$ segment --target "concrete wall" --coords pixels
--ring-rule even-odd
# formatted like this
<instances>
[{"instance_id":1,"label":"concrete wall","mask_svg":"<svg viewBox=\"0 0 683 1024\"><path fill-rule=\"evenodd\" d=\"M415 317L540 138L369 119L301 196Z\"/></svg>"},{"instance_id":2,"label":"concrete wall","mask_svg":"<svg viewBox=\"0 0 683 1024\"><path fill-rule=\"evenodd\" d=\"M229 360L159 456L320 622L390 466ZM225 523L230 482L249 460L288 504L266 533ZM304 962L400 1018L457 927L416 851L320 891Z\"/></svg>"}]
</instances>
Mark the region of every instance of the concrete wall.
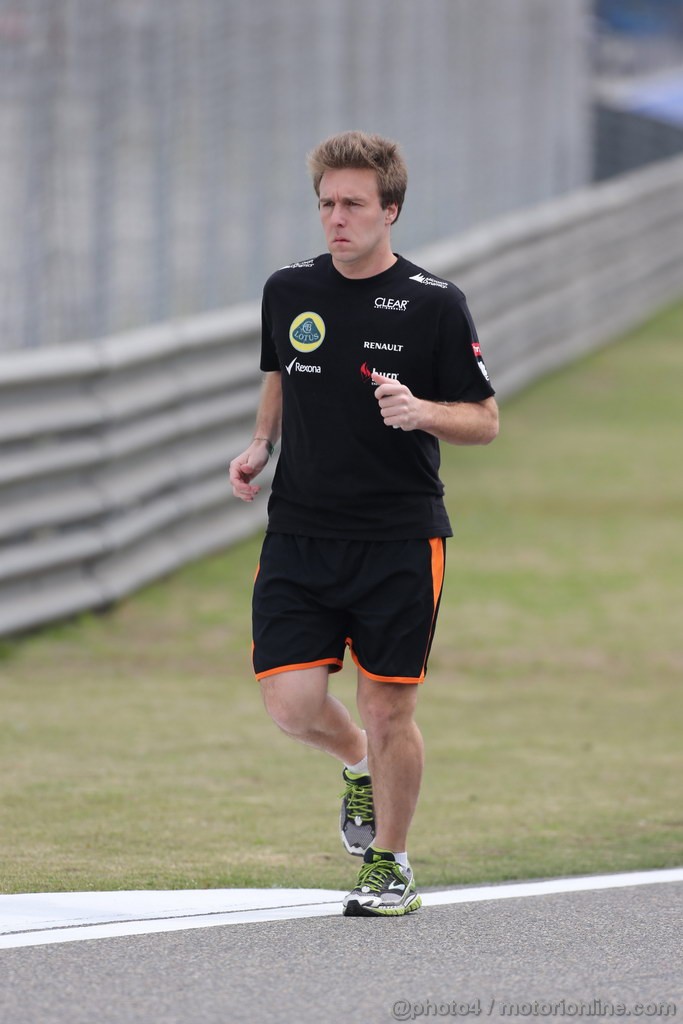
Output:
<instances>
[{"instance_id":1,"label":"concrete wall","mask_svg":"<svg viewBox=\"0 0 683 1024\"><path fill-rule=\"evenodd\" d=\"M0 354L0 634L8 634L90 608L102 607L190 560L229 545L263 525L265 504L245 505L232 499L227 480L227 463L250 439L258 392L258 303L247 304L110 338L99 344L65 345L58 349ZM410 255L435 273L455 279L468 296L494 383L503 397L639 322L683 292L683 158L677 158L558 199Z\"/></svg>"}]
</instances>

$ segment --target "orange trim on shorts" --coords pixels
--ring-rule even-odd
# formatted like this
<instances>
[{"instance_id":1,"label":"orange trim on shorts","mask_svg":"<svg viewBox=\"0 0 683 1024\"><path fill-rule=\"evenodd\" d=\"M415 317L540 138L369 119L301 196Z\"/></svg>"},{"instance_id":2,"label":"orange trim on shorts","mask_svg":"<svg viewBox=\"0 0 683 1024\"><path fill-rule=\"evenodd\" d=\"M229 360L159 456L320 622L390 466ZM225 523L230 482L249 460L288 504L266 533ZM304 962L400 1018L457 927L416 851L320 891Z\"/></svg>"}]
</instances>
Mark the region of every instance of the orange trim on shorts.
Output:
<instances>
[{"instance_id":1,"label":"orange trim on shorts","mask_svg":"<svg viewBox=\"0 0 683 1024\"><path fill-rule=\"evenodd\" d=\"M424 682L425 675L424 670L419 678L411 677L384 676L368 672L360 663L352 647L351 650L351 655L357 667L366 677L375 681L391 683L408 684L420 684Z\"/></svg>"},{"instance_id":2,"label":"orange trim on shorts","mask_svg":"<svg viewBox=\"0 0 683 1024\"><path fill-rule=\"evenodd\" d=\"M327 658L305 663L301 663L281 666L258 673L255 673L256 679L260 680L275 675L291 671L304 670L325 665L333 666L330 670L334 672L341 670L343 664L342 660L335 658Z\"/></svg>"},{"instance_id":3,"label":"orange trim on shorts","mask_svg":"<svg viewBox=\"0 0 683 1024\"><path fill-rule=\"evenodd\" d=\"M431 538L429 541L432 553L432 573L434 593L434 613L436 614L443 586L445 571L444 545L443 538Z\"/></svg>"},{"instance_id":4,"label":"orange trim on shorts","mask_svg":"<svg viewBox=\"0 0 683 1024\"><path fill-rule=\"evenodd\" d=\"M445 573L445 542L442 537L429 539L432 555L433 599L434 603L432 621L430 632L430 640L423 665L422 672L422 680L426 674L426 663L431 651L431 646L434 635L436 618L442 593Z\"/></svg>"},{"instance_id":5,"label":"orange trim on shorts","mask_svg":"<svg viewBox=\"0 0 683 1024\"><path fill-rule=\"evenodd\" d=\"M347 637L346 642L351 654L353 660L357 667L367 678L381 682L392 682L404 684L414 684L423 683L425 676L424 670L419 678L415 677L407 677L385 676L369 672L362 666L354 650L351 638Z\"/></svg>"},{"instance_id":6,"label":"orange trim on shorts","mask_svg":"<svg viewBox=\"0 0 683 1024\"><path fill-rule=\"evenodd\" d=\"M421 672L419 677L384 676L369 672L360 664L352 645L351 638L347 637L346 642L356 666L367 678L381 682L393 682L401 684L422 684L426 676L426 664L434 631L434 625L443 586L445 571L445 555L443 538L429 538L431 553L431 562L433 586L433 612L430 639Z\"/></svg>"}]
</instances>

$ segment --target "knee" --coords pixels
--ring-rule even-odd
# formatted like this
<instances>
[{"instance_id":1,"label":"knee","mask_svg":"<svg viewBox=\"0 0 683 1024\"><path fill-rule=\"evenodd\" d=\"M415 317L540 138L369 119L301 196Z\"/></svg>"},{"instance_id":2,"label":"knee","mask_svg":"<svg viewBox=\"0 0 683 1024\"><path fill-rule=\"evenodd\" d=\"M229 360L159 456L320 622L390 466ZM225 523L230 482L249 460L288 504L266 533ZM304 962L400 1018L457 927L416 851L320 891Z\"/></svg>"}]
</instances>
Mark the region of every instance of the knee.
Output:
<instances>
[{"instance_id":1,"label":"knee","mask_svg":"<svg viewBox=\"0 0 683 1024\"><path fill-rule=\"evenodd\" d=\"M268 685L262 684L262 694L265 707L268 714L273 721L281 730L289 735L297 736L307 733L311 720L315 718L315 708L311 706L311 700L278 681L274 681Z\"/></svg>"},{"instance_id":2,"label":"knee","mask_svg":"<svg viewBox=\"0 0 683 1024\"><path fill-rule=\"evenodd\" d=\"M415 704L411 691L412 687L402 684L374 683L374 689L365 694L363 700L359 702L359 711L371 745L383 744L388 740L413 727ZM401 688L396 692L394 685Z\"/></svg>"},{"instance_id":3,"label":"knee","mask_svg":"<svg viewBox=\"0 0 683 1024\"><path fill-rule=\"evenodd\" d=\"M367 712L361 716L368 739L368 744L373 747L382 746L392 737L396 735L401 719L393 714L378 710L378 711Z\"/></svg>"}]
</instances>

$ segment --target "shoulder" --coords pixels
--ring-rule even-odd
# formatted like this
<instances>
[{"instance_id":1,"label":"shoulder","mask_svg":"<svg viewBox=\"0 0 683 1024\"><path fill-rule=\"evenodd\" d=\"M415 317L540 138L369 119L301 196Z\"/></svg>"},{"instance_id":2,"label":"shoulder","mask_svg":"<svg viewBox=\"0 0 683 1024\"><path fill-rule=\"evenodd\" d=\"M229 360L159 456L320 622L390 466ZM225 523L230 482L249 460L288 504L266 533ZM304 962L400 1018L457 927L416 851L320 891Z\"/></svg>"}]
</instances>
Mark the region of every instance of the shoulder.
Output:
<instances>
[{"instance_id":1,"label":"shoulder","mask_svg":"<svg viewBox=\"0 0 683 1024\"><path fill-rule=\"evenodd\" d=\"M300 283L304 287L327 272L331 258L328 253L297 261L280 268L270 275L264 286L264 292L269 292L273 290L277 290L278 286L284 286L290 288Z\"/></svg>"},{"instance_id":2,"label":"shoulder","mask_svg":"<svg viewBox=\"0 0 683 1024\"><path fill-rule=\"evenodd\" d=\"M431 295L435 298L440 297L448 302L465 302L465 295L453 282L441 277L418 265L402 257L402 263L412 287L417 294Z\"/></svg>"}]
</instances>

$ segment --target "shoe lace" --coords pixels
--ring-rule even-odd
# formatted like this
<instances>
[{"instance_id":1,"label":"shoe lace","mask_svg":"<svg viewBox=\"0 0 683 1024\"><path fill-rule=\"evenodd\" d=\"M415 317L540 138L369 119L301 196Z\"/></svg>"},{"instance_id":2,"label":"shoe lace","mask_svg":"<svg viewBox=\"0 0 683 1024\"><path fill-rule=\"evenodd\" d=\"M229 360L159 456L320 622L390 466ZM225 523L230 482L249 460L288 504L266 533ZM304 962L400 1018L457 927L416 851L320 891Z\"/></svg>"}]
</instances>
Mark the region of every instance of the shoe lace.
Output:
<instances>
[{"instance_id":1,"label":"shoe lace","mask_svg":"<svg viewBox=\"0 0 683 1024\"><path fill-rule=\"evenodd\" d=\"M403 882L406 882L397 869L398 865L391 861L384 860L366 864L361 867L357 883L358 887L367 886L370 891L375 892L381 892L385 886L389 877L393 875L398 878Z\"/></svg>"},{"instance_id":2,"label":"shoe lace","mask_svg":"<svg viewBox=\"0 0 683 1024\"><path fill-rule=\"evenodd\" d=\"M363 821L372 821L374 817L373 798L371 785L360 786L349 783L346 789L342 795L346 800L346 813L348 817L354 818L358 817Z\"/></svg>"}]
</instances>

